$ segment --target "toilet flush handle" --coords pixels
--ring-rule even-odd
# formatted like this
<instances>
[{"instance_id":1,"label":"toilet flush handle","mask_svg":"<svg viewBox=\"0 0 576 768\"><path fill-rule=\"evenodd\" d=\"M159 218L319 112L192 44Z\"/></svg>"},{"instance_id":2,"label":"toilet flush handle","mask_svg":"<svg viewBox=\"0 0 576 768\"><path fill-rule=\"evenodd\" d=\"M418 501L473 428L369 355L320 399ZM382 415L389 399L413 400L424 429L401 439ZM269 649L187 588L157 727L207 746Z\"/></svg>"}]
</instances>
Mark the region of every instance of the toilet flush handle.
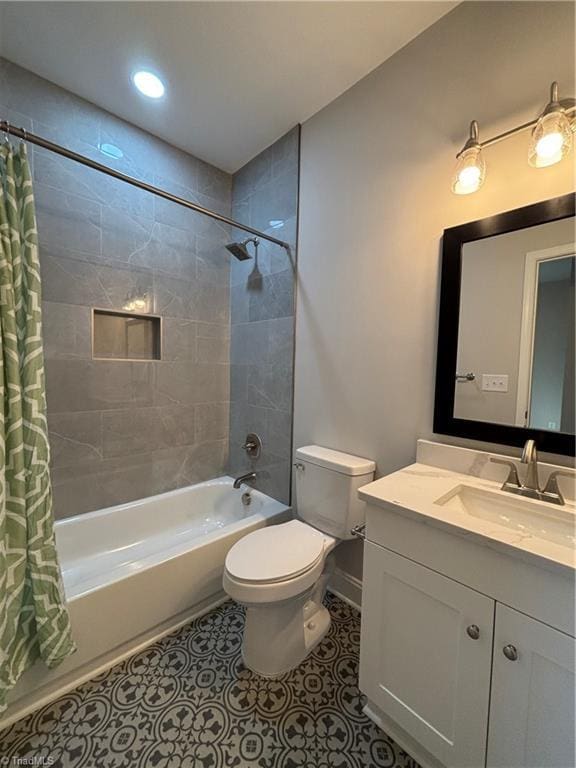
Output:
<instances>
[{"instance_id":1,"label":"toilet flush handle","mask_svg":"<svg viewBox=\"0 0 576 768\"><path fill-rule=\"evenodd\" d=\"M353 537L359 538L366 541L366 535L365 531L366 525L364 524L355 526L350 532Z\"/></svg>"},{"instance_id":2,"label":"toilet flush handle","mask_svg":"<svg viewBox=\"0 0 576 768\"><path fill-rule=\"evenodd\" d=\"M303 463L297 462L292 465L299 471L305 471L305 466Z\"/></svg>"}]
</instances>

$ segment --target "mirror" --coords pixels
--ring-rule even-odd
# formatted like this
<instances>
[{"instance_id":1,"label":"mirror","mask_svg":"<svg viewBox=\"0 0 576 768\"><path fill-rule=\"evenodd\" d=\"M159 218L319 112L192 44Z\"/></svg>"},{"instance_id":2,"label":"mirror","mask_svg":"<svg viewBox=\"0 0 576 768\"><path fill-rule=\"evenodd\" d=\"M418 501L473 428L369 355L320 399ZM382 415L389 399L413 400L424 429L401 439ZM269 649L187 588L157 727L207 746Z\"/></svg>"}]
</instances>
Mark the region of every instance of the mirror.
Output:
<instances>
[{"instance_id":1,"label":"mirror","mask_svg":"<svg viewBox=\"0 0 576 768\"><path fill-rule=\"evenodd\" d=\"M444 234L443 263L435 418L435 431L489 441L520 445L529 437L534 437L541 449L559 453L574 453L575 411L575 294L576 244L573 196L569 195L447 230Z\"/></svg>"}]
</instances>

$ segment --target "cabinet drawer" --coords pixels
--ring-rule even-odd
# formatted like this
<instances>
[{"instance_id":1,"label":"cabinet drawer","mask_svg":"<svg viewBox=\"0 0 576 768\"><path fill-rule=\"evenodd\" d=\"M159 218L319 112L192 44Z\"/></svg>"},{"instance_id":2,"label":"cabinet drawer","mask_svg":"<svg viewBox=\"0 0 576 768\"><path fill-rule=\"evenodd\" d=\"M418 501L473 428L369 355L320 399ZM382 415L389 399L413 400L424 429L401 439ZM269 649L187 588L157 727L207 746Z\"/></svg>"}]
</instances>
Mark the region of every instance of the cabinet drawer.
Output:
<instances>
[{"instance_id":1,"label":"cabinet drawer","mask_svg":"<svg viewBox=\"0 0 576 768\"><path fill-rule=\"evenodd\" d=\"M366 542L364 556L363 604L360 672L360 688L381 710L442 763L447 766L483 766L485 762L494 613L494 601L454 581L370 542Z\"/></svg>"}]
</instances>

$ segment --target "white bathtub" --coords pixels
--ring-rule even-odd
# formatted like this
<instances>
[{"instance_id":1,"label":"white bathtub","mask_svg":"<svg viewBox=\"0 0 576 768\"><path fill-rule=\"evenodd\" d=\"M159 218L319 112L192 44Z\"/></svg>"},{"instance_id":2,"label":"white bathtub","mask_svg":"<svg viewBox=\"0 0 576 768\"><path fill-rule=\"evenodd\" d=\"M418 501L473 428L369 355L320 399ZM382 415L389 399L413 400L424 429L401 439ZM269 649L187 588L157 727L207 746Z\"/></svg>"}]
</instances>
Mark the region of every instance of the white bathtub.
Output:
<instances>
[{"instance_id":1,"label":"white bathtub","mask_svg":"<svg viewBox=\"0 0 576 768\"><path fill-rule=\"evenodd\" d=\"M290 515L289 508L257 491L251 491L250 506L242 505L242 491L233 490L231 477L223 477L193 486L56 522L56 537L72 628L78 651L55 670L49 670L39 663L26 673L10 695L10 705L0 724L1 728L41 706L221 602L225 598L222 588L222 575L225 556L232 545L251 530L287 519Z\"/></svg>"}]
</instances>

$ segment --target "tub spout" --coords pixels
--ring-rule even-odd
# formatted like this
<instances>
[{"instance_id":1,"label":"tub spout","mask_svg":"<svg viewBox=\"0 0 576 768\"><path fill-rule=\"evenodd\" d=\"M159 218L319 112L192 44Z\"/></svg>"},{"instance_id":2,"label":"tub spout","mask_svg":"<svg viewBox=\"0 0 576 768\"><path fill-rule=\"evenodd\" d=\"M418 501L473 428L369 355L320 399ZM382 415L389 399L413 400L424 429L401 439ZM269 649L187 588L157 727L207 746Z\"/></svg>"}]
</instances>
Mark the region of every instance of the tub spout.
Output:
<instances>
[{"instance_id":1,"label":"tub spout","mask_svg":"<svg viewBox=\"0 0 576 768\"><path fill-rule=\"evenodd\" d=\"M256 472L250 472L239 477L234 480L233 486L236 490L240 489L243 483L247 483L256 479Z\"/></svg>"}]
</instances>

